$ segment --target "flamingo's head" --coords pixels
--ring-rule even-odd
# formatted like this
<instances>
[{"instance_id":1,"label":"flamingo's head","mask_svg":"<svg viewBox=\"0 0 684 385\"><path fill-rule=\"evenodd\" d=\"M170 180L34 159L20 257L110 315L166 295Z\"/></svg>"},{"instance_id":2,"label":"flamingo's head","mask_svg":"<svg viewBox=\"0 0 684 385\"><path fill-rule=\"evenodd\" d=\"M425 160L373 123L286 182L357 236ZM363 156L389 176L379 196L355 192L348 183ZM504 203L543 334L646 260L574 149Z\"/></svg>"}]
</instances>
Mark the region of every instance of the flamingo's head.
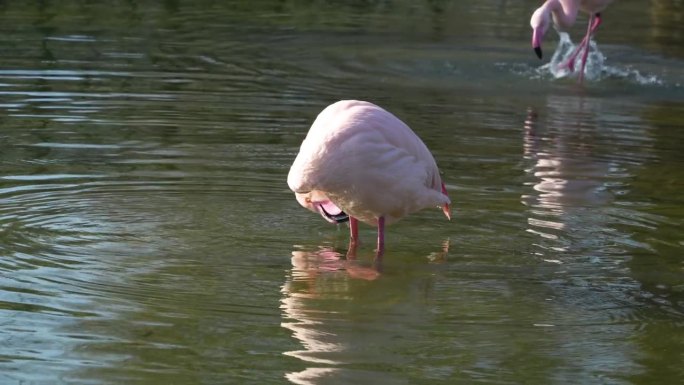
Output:
<instances>
[{"instance_id":1,"label":"flamingo's head","mask_svg":"<svg viewBox=\"0 0 684 385\"><path fill-rule=\"evenodd\" d=\"M548 9L544 7L540 7L533 13L530 20L530 24L533 30L532 37L532 46L538 58L542 59L542 52L541 43L544 36L552 24L552 19L551 14Z\"/></svg>"},{"instance_id":2,"label":"flamingo's head","mask_svg":"<svg viewBox=\"0 0 684 385\"><path fill-rule=\"evenodd\" d=\"M315 190L307 193L295 193L297 201L304 207L319 214L330 223L341 223L349 221L349 216L329 199L324 193Z\"/></svg>"}]
</instances>

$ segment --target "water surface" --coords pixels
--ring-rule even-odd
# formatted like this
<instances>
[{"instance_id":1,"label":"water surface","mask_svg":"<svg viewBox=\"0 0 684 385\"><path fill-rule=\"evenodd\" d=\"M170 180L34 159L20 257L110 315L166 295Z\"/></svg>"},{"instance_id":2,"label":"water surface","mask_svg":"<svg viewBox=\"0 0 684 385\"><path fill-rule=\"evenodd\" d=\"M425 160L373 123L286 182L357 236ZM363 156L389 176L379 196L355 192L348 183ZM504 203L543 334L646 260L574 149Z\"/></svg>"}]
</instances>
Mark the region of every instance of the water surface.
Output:
<instances>
[{"instance_id":1,"label":"water surface","mask_svg":"<svg viewBox=\"0 0 684 385\"><path fill-rule=\"evenodd\" d=\"M344 384L352 383L443 384L630 384L677 383L684 380L684 265L683 252L684 42L680 23L684 9L675 1L618 2L606 11L597 39L605 72L583 85L545 73L529 46L529 16L538 1L490 2L289 2L110 4L72 2L3 4L0 9L2 63L0 67L0 383L183 384L211 383ZM453 221L447 222L438 210L423 211L389 227L382 274L373 270L373 228L361 226L362 245L355 260L346 259L348 230L330 225L298 205L286 184L287 171L312 120L328 103L347 98L368 99L393 111L422 137L436 158L453 199ZM550 53L557 37L551 33L545 41ZM577 41L585 26L578 25L572 36Z\"/></svg>"}]
</instances>

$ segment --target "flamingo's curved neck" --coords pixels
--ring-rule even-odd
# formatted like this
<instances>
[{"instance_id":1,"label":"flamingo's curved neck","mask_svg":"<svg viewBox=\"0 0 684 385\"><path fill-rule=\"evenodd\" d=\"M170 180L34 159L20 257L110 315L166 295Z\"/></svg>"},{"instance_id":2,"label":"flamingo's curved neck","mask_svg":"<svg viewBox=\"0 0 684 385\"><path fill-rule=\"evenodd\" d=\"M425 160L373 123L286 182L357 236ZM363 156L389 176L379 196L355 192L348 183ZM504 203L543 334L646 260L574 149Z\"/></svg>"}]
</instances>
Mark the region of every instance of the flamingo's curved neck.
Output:
<instances>
[{"instance_id":1,"label":"flamingo's curved neck","mask_svg":"<svg viewBox=\"0 0 684 385\"><path fill-rule=\"evenodd\" d=\"M579 0L548 0L541 6L545 11L550 13L553 17L554 23L558 29L563 30L570 28L575 22L579 8Z\"/></svg>"}]
</instances>

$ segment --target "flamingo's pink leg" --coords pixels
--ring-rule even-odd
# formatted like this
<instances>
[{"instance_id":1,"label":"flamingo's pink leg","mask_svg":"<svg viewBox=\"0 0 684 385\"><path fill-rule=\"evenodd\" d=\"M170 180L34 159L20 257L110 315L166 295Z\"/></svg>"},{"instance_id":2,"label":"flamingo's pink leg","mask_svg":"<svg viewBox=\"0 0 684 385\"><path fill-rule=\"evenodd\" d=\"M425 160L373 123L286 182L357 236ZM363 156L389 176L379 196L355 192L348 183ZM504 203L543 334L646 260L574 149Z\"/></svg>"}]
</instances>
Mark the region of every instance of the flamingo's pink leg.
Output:
<instances>
[{"instance_id":1,"label":"flamingo's pink leg","mask_svg":"<svg viewBox=\"0 0 684 385\"><path fill-rule=\"evenodd\" d=\"M377 248L377 256L382 256L384 253L384 234L385 220L384 216L382 216L378 218L378 227Z\"/></svg>"},{"instance_id":2,"label":"flamingo's pink leg","mask_svg":"<svg viewBox=\"0 0 684 385\"><path fill-rule=\"evenodd\" d=\"M587 43L587 41L586 36L585 36L582 41L578 44L564 64L561 65L561 68L566 67L570 72L574 72L575 68L574 67L576 58L580 52L584 49Z\"/></svg>"},{"instance_id":3,"label":"flamingo's pink leg","mask_svg":"<svg viewBox=\"0 0 684 385\"><path fill-rule=\"evenodd\" d=\"M350 243L356 245L359 243L358 226L358 221L355 217L350 217L349 219L350 235Z\"/></svg>"},{"instance_id":4,"label":"flamingo's pink leg","mask_svg":"<svg viewBox=\"0 0 684 385\"><path fill-rule=\"evenodd\" d=\"M359 243L358 226L358 220L355 218L350 216L349 219L350 235L349 248L347 254L347 259L356 259L356 250Z\"/></svg>"},{"instance_id":5,"label":"flamingo's pink leg","mask_svg":"<svg viewBox=\"0 0 684 385\"><path fill-rule=\"evenodd\" d=\"M601 17L599 13L591 16L587 33L586 38L585 36L586 42L584 52L582 58L579 76L579 82L582 82L584 76L584 72L589 51L589 43L591 39L591 36L601 23Z\"/></svg>"},{"instance_id":6,"label":"flamingo's pink leg","mask_svg":"<svg viewBox=\"0 0 684 385\"><path fill-rule=\"evenodd\" d=\"M586 58L588 57L589 45L591 37L596 30L602 22L601 18L600 13L596 13L598 14L591 15L588 25L587 32L582 41L580 42L571 55L567 60L561 67L566 67L573 73L575 69L574 67L576 59L580 52L584 53L583 54L580 75L580 81L582 80L586 63Z\"/></svg>"}]
</instances>

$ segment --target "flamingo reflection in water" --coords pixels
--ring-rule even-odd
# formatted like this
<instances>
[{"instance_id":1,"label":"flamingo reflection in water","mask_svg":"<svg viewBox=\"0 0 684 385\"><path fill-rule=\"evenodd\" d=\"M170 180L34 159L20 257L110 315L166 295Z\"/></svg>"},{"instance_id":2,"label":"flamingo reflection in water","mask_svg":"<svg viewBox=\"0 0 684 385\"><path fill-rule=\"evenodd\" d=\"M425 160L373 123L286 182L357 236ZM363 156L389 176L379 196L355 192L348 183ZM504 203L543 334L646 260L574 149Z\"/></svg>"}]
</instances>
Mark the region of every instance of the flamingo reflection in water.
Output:
<instances>
[{"instance_id":1,"label":"flamingo reflection in water","mask_svg":"<svg viewBox=\"0 0 684 385\"><path fill-rule=\"evenodd\" d=\"M333 377L343 383L358 383L357 378L369 379L377 374L369 372L360 372L342 366L352 361L364 358L359 356L367 345L382 346L393 334L392 330L369 337L362 331L358 331L354 320L359 316L356 311L361 311L366 318L370 315L360 310L369 304L368 292L383 292L387 294L374 299L370 316L382 319L387 312L383 307L407 302L405 296L417 287L403 282L397 287L398 293L388 293L383 288L391 281L382 282L380 273L373 266L364 266L360 260L338 251L330 246L323 246L313 251L301 250L299 246L292 253L292 267L281 290L282 296L280 308L284 316L281 326L289 330L302 348L282 353L298 359L307 366L304 370L290 372L285 375L290 382L301 385L318 384ZM446 239L439 250L425 256L431 264L445 262L447 257L450 242ZM403 300L391 300L399 294ZM378 289L378 284L384 287Z\"/></svg>"},{"instance_id":2,"label":"flamingo reflection in water","mask_svg":"<svg viewBox=\"0 0 684 385\"><path fill-rule=\"evenodd\" d=\"M626 165L638 164L638 154L633 150L651 147L649 133L642 130L630 132L639 125L622 115L606 113L615 102L581 96L563 96L553 95L548 97L546 105L542 107L530 108L524 127L523 157L528 164L526 171L528 178L526 185L531 187L521 198L522 203L529 207L528 230L551 242L549 253L557 256L558 251L562 252L587 248L594 251L604 241L615 238L617 234L610 224L611 218L609 214L617 210L612 203L624 182Z\"/></svg>"}]
</instances>

